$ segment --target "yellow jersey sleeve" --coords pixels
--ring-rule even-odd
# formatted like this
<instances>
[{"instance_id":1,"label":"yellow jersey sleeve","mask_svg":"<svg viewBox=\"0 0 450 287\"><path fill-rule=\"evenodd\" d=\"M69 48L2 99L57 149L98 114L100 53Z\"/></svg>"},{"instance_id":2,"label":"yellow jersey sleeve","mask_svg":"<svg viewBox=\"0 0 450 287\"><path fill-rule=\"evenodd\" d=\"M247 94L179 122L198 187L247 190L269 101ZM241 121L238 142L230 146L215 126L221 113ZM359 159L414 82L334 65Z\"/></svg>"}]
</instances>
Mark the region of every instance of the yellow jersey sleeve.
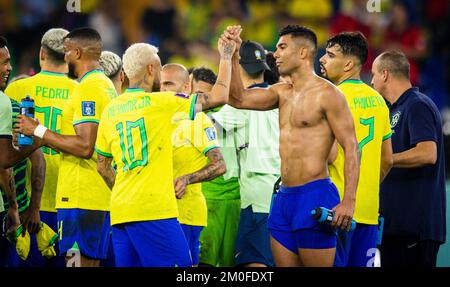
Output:
<instances>
[{"instance_id":1,"label":"yellow jersey sleeve","mask_svg":"<svg viewBox=\"0 0 450 287\"><path fill-rule=\"evenodd\" d=\"M194 120L196 112L195 108L198 95L196 94L188 95L181 93L174 93L173 97L170 97L170 106L175 109L175 113L178 114L188 115L187 116L190 120Z\"/></svg>"},{"instance_id":2,"label":"yellow jersey sleeve","mask_svg":"<svg viewBox=\"0 0 450 287\"><path fill-rule=\"evenodd\" d=\"M385 119L385 122L383 134L383 141L387 140L387 139L391 138L392 134L392 132L390 122L389 111L387 107L386 107L384 115L383 115Z\"/></svg>"},{"instance_id":3,"label":"yellow jersey sleeve","mask_svg":"<svg viewBox=\"0 0 450 287\"><path fill-rule=\"evenodd\" d=\"M196 115L194 121L193 141L192 145L205 155L209 150L219 147L219 143L217 137L217 132L212 122L207 115L202 112Z\"/></svg>"},{"instance_id":4,"label":"yellow jersey sleeve","mask_svg":"<svg viewBox=\"0 0 450 287\"><path fill-rule=\"evenodd\" d=\"M18 81L16 81L8 85L8 86L5 91L5 94L10 98L20 103L21 101L20 96L21 98L20 87L20 80Z\"/></svg>"},{"instance_id":5,"label":"yellow jersey sleeve","mask_svg":"<svg viewBox=\"0 0 450 287\"><path fill-rule=\"evenodd\" d=\"M96 86L84 84L76 87L76 93L74 93L73 104L74 110L73 121L73 125L88 122L99 123L101 115L101 112L106 104L102 97L99 97L97 94L98 89Z\"/></svg>"},{"instance_id":6,"label":"yellow jersey sleeve","mask_svg":"<svg viewBox=\"0 0 450 287\"><path fill-rule=\"evenodd\" d=\"M105 128L106 130L105 124L108 119L106 117L104 112L102 115L98 128L97 135L95 150L99 154L106 157L113 157L112 155L111 148L105 136ZM104 110L106 111L107 109Z\"/></svg>"}]
</instances>

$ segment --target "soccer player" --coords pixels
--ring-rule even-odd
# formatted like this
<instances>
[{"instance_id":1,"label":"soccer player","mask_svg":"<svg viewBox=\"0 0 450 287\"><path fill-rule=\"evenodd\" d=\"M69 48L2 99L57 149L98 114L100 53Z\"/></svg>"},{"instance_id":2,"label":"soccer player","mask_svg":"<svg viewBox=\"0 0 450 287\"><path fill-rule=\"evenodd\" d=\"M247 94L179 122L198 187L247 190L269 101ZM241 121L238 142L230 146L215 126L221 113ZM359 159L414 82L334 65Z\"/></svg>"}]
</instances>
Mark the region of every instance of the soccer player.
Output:
<instances>
[{"instance_id":1,"label":"soccer player","mask_svg":"<svg viewBox=\"0 0 450 287\"><path fill-rule=\"evenodd\" d=\"M113 84L100 69L99 61L102 47L101 38L97 31L90 28L80 28L72 31L66 36L64 42L65 60L68 64L68 73L69 77L78 79L79 83L73 91L71 99L63 109L61 123L61 134L53 131L24 116L18 116L16 131L29 135L33 134L42 139L45 145L61 152L61 161L57 186L56 205L60 237L60 250L62 254L71 251L66 256L66 260L70 260L72 254L80 253L80 263L81 267L98 266L99 260L105 258L108 245L109 225L110 191L97 172L96 165L97 155L94 150L100 116L107 103L117 95Z\"/></svg>"},{"instance_id":2,"label":"soccer player","mask_svg":"<svg viewBox=\"0 0 450 287\"><path fill-rule=\"evenodd\" d=\"M220 150L216 131L210 119L202 112L195 114L194 122L187 119L181 121L175 130L173 136L173 157L175 193L176 192L179 215L178 219L184 232L190 249L193 265L196 266L199 264L199 239L202 229L207 225L207 207L204 195L203 196L201 182L212 180L226 172L226 165ZM161 77L161 91L164 92L168 91L186 94L190 94L189 75L187 70L184 66L177 64L167 64L162 68Z\"/></svg>"},{"instance_id":3,"label":"soccer player","mask_svg":"<svg viewBox=\"0 0 450 287\"><path fill-rule=\"evenodd\" d=\"M3 37L0 36L0 150L3 150L0 154L0 168L8 168L13 166L13 165L26 158L35 150L40 147L40 140L35 140L32 146L23 147L18 150L13 147L12 140L12 124L11 120L12 114L11 100L2 92L5 90L12 67L10 61L10 54L7 45L7 40Z\"/></svg>"},{"instance_id":4,"label":"soccer player","mask_svg":"<svg viewBox=\"0 0 450 287\"><path fill-rule=\"evenodd\" d=\"M120 57L114 53L109 51L102 51L100 59L100 65L106 76L108 76L114 84L117 94L122 94L123 85L125 81L125 74L122 65L122 61Z\"/></svg>"},{"instance_id":5,"label":"soccer player","mask_svg":"<svg viewBox=\"0 0 450 287\"><path fill-rule=\"evenodd\" d=\"M229 104L237 108L246 109L269 110L279 107L281 174L283 184L274 200L268 223L271 236L272 253L277 266L333 266L336 249L336 235L330 226L317 223L311 216L311 210L320 206L335 210L332 226L349 230L354 210L356 189L359 175L358 149L352 116L344 96L333 84L317 76L314 72L313 66L317 48L317 38L314 32L307 28L296 25L289 25L281 30L275 55L280 74L290 76L292 84L282 83L271 86L267 89L261 88L244 89L239 73L239 62L236 54L233 58L233 73ZM329 178L327 167L327 160L335 139L343 147L345 154L345 179L344 198L340 203L338 191ZM240 26L230 26L220 38L233 39L237 44L241 42L239 35L241 30Z\"/></svg>"},{"instance_id":6,"label":"soccer player","mask_svg":"<svg viewBox=\"0 0 450 287\"><path fill-rule=\"evenodd\" d=\"M62 112L64 108L70 101L76 82L66 76L68 69L67 64L64 60L64 49L63 44L64 38L69 32L60 28L55 28L47 31L43 36L41 40L41 46L39 56L39 60L41 71L34 76L19 80L10 83L5 92L10 98L19 102L28 95L34 100L35 106L35 117L47 128L56 133L60 133L61 127ZM55 203L58 178L60 163L60 153L53 149L46 147L42 147L46 165L44 190L40 204L40 219L56 232L58 230Z\"/></svg>"},{"instance_id":7,"label":"soccer player","mask_svg":"<svg viewBox=\"0 0 450 287\"><path fill-rule=\"evenodd\" d=\"M342 267L366 267L376 253L378 226L379 196L380 184L389 171L392 165L392 155L391 132L388 108L383 98L373 89L361 81L360 73L362 65L366 62L368 51L367 39L359 32L345 32L330 38L327 43L325 55L320 58L321 70L322 74L337 86L341 90L345 97L352 114L361 156L359 181L356 196L354 219L357 223L355 230L350 232L339 230L335 266ZM335 144L330 155L329 164L330 177L338 189L341 200L344 195L344 152L341 146Z\"/></svg>"},{"instance_id":8,"label":"soccer player","mask_svg":"<svg viewBox=\"0 0 450 287\"><path fill-rule=\"evenodd\" d=\"M29 158L31 165L31 176L27 176L27 158L21 161L13 166L12 171L11 188L6 187L7 182L2 190L2 195L5 200L4 209L9 211L10 208L16 208L10 205L17 205L18 212L23 229L23 233L28 231L31 236L31 241L30 252L25 261L21 260L18 255L14 244L0 244L5 248L9 249L9 253L6 259L6 266L17 267L30 267L45 266L48 262L39 252L35 235L40 229L39 225L41 220L40 213L41 200L45 178L46 166L44 156L41 150L38 149L31 154ZM11 98L12 113L12 117L11 121L13 126L18 113L20 115L20 104ZM57 260L52 260L52 263L57 265ZM28 181L31 181L31 187L29 187ZM29 194L31 188L31 199ZM14 197L17 201L14 203ZM5 251L0 251L1 254Z\"/></svg>"},{"instance_id":9,"label":"soccer player","mask_svg":"<svg viewBox=\"0 0 450 287\"><path fill-rule=\"evenodd\" d=\"M211 266L230 267L235 265L235 246L239 222L240 208L240 191L238 179L239 173L239 168L237 156L237 146L244 144L244 138L243 125L237 125L235 119L234 115L244 112L237 110L227 105L206 111L208 116L216 115L220 114L230 121L230 130L224 134L223 127L217 126L218 130L218 137L227 170L225 174L210 181L202 183L202 191L205 197L208 211L207 221L207 225L203 230L200 236L200 266ZM216 76L212 70L203 67L192 70L192 91L197 93L208 92L212 89L216 81ZM236 112L230 116L226 116L226 114L230 115L230 109Z\"/></svg>"},{"instance_id":10,"label":"soccer player","mask_svg":"<svg viewBox=\"0 0 450 287\"><path fill-rule=\"evenodd\" d=\"M216 81L217 77L214 72L210 69L202 67L201 68L197 68L192 71L191 76L192 74L191 91L193 93L203 93L211 91Z\"/></svg>"},{"instance_id":11,"label":"soccer player","mask_svg":"<svg viewBox=\"0 0 450 287\"><path fill-rule=\"evenodd\" d=\"M173 183L172 133L178 121L188 118L194 120L195 112L214 107L227 102L231 76L231 59L235 46L234 42L221 40L218 45L221 58L219 69L219 79L210 94L198 94L188 97L182 94L170 93L150 93L155 90L159 90L161 65L156 48L148 44L142 43L134 44L127 49L123 57L124 70L130 82L130 88L107 106L101 118L96 149L99 153L98 170L112 191L111 208L111 223L113 227L113 242L117 266L192 266L189 250L183 231L177 219L178 211ZM117 164L117 179L111 164L113 158Z\"/></svg>"},{"instance_id":12,"label":"soccer player","mask_svg":"<svg viewBox=\"0 0 450 287\"><path fill-rule=\"evenodd\" d=\"M123 89L125 89L124 85L126 78L123 68L122 60L119 56L112 52L108 51L102 51L100 59L100 65L106 76L108 76L114 84L117 94L121 94ZM112 231L110 231L109 241L108 248L107 257L105 260L101 260L100 265L102 267L115 267L115 261L112 240Z\"/></svg>"},{"instance_id":13,"label":"soccer player","mask_svg":"<svg viewBox=\"0 0 450 287\"><path fill-rule=\"evenodd\" d=\"M250 267L265 267L274 265L270 244L270 236L267 223L274 185L280 175L280 162L278 141L279 137L278 109L269 111L246 111L244 119L246 133L245 144L239 151L240 167L240 173L239 177L241 200L240 220L236 243L235 264ZM270 69L266 61L266 53L261 44L253 41L245 41L241 46L239 53L240 59L240 73L243 85L249 89L254 88L268 88L269 84L263 80L265 71ZM219 117L213 117L221 123Z\"/></svg>"}]
</instances>

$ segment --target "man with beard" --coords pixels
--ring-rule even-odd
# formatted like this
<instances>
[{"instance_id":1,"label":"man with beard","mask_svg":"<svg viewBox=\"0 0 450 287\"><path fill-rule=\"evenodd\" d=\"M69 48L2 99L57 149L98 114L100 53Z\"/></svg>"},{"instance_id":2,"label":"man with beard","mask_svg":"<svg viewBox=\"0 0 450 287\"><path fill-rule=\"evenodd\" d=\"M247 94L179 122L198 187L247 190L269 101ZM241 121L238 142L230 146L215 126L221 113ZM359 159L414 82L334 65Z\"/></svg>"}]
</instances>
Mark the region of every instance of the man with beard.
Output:
<instances>
[{"instance_id":1,"label":"man with beard","mask_svg":"<svg viewBox=\"0 0 450 287\"><path fill-rule=\"evenodd\" d=\"M331 227L350 228L355 205L355 196L359 173L358 148L352 116L344 96L334 85L316 75L313 66L317 48L317 38L314 32L307 28L296 25L289 25L281 30L275 56L280 75L290 76L292 83L283 83L272 85L268 89L260 88L244 89L239 73L239 61L236 54L233 59L233 68L229 104L237 108L246 109L268 110L279 108L280 126L280 141L281 175L283 184L273 202L268 221L268 225L271 235L271 245L276 266L314 266L329 267L333 266L336 249L336 234ZM329 178L327 167L328 158L335 139L343 147L345 155L345 180L344 197L341 203L336 188ZM321 206L335 211L332 227L325 225L316 222L311 215L311 210ZM239 37L241 30L239 26L231 26L222 34L221 39L232 39L239 44L243 41Z\"/></svg>"},{"instance_id":2,"label":"man with beard","mask_svg":"<svg viewBox=\"0 0 450 287\"><path fill-rule=\"evenodd\" d=\"M368 51L367 39L359 32L346 32L337 35L328 40L325 55L320 60L322 74L336 85L344 94L352 113L361 155L360 174L356 197L356 206L354 218L357 223L356 229L350 232L342 231L338 232L338 241L335 266L342 267L366 267L376 253L378 228L379 195L380 185L392 166L392 157L391 132L388 107L380 94L360 80L361 67L367 59ZM329 158L330 165L329 170L331 179L335 183L342 199L344 188L344 153L341 147L335 143Z\"/></svg>"},{"instance_id":3,"label":"man with beard","mask_svg":"<svg viewBox=\"0 0 450 287\"><path fill-rule=\"evenodd\" d=\"M112 82L100 69L99 61L102 48L101 36L92 28L82 28L71 31L64 39L65 60L68 64L69 72L69 77L78 79L79 83L74 90L71 99L66 105L62 113L61 135L24 116L19 116L17 122L17 131L29 135L34 135L43 139L43 144L61 152L61 159L56 198L56 204L58 223L58 230L60 234L60 250L61 254L68 252L66 260L70 258L70 254L80 253L80 263L82 267L97 267L100 259L105 259L108 246L109 226L110 190L97 172L96 166L97 156L94 150L100 116L104 108L110 100L116 96L115 88Z\"/></svg>"},{"instance_id":4,"label":"man with beard","mask_svg":"<svg viewBox=\"0 0 450 287\"><path fill-rule=\"evenodd\" d=\"M64 60L64 49L63 44L64 38L69 32L64 29L59 28L55 28L47 31L42 37L39 58L41 68L40 72L33 76L10 83L5 92L13 100L19 102L28 95L35 101L35 115L39 122L49 129L60 134L61 126L61 120L62 110L69 101L72 93L77 83L66 76L68 68ZM45 177L45 182L41 201L40 202L40 220L44 222L54 230L58 230L57 225L57 218L55 206L56 191L60 164L60 154L56 150L46 147L42 147L46 164ZM64 265L64 260L51 260L58 265ZM39 214L35 215L39 219Z\"/></svg>"}]
</instances>

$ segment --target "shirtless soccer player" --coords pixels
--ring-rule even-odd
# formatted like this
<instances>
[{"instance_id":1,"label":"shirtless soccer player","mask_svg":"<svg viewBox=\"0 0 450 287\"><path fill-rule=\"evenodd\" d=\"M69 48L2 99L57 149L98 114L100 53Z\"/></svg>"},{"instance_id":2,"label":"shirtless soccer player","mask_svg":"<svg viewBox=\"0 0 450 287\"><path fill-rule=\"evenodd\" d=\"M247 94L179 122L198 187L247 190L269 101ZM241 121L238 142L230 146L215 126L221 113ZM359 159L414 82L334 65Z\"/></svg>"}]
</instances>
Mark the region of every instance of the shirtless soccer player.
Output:
<instances>
[{"instance_id":1,"label":"shirtless soccer player","mask_svg":"<svg viewBox=\"0 0 450 287\"><path fill-rule=\"evenodd\" d=\"M333 266L336 249L336 232L329 226L317 223L311 216L311 210L317 207L324 207L335 211L332 227L339 227L343 229L349 229L354 210L355 196L359 173L358 148L352 116L343 94L332 84L316 75L313 68L317 47L317 38L313 31L307 28L295 25L289 25L281 30L275 56L280 75L291 77L292 84L280 83L272 86L268 89L244 89L239 74L239 61L235 53L233 60L233 68L229 104L237 108L245 109L266 110L279 108L281 173L283 185L274 200L268 221L271 238L271 246L276 266L314 266L329 267ZM345 185L343 199L340 203L338 191L329 178L327 167L327 160L335 138L343 148L345 155ZM221 37L235 40L238 45L242 41L239 36L241 30L240 26L230 26Z\"/></svg>"}]
</instances>

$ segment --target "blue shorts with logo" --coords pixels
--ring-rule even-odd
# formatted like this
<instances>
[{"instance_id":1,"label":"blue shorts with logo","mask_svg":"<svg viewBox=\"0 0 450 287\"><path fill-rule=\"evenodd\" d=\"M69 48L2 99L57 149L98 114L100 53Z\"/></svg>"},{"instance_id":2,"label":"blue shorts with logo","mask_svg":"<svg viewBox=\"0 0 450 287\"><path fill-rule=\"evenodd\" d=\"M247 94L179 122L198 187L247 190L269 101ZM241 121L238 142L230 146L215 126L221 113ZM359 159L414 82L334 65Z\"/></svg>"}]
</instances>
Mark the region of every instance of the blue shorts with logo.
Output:
<instances>
[{"instance_id":1,"label":"blue shorts with logo","mask_svg":"<svg viewBox=\"0 0 450 287\"><path fill-rule=\"evenodd\" d=\"M291 187L281 186L280 190L273 199L272 205L268 221L268 226L271 236L286 248L294 253L298 253L298 248L307 249L320 249L335 248L337 235L334 229L327 224L319 223L312 218L310 211L318 207L324 207L330 210L340 203L339 195L336 187L329 178L314 181L301 186Z\"/></svg>"},{"instance_id":2,"label":"blue shorts with logo","mask_svg":"<svg viewBox=\"0 0 450 287\"><path fill-rule=\"evenodd\" d=\"M132 222L114 225L112 228L112 237L117 267L192 267L192 262L189 247L182 229L176 218L136 222Z\"/></svg>"},{"instance_id":3,"label":"blue shorts with logo","mask_svg":"<svg viewBox=\"0 0 450 287\"><path fill-rule=\"evenodd\" d=\"M202 229L203 231L203 226L196 226L181 224L182 229L186 238L190 251L193 265L197 265L199 264L199 260L200 244L199 239Z\"/></svg>"},{"instance_id":4,"label":"blue shorts with logo","mask_svg":"<svg viewBox=\"0 0 450 287\"><path fill-rule=\"evenodd\" d=\"M338 231L338 236L336 254L334 266L339 267L373 267L368 263L371 262L376 253L378 229L378 225L357 224L355 230L349 232L341 230Z\"/></svg>"},{"instance_id":5,"label":"blue shorts with logo","mask_svg":"<svg viewBox=\"0 0 450 287\"><path fill-rule=\"evenodd\" d=\"M58 229L60 237L59 247L61 255L72 249L79 249L81 254L92 259L105 259L107 255L109 241L110 223L110 215L108 211L103 211L76 209L57 209L57 215L59 228Z\"/></svg>"}]
</instances>

